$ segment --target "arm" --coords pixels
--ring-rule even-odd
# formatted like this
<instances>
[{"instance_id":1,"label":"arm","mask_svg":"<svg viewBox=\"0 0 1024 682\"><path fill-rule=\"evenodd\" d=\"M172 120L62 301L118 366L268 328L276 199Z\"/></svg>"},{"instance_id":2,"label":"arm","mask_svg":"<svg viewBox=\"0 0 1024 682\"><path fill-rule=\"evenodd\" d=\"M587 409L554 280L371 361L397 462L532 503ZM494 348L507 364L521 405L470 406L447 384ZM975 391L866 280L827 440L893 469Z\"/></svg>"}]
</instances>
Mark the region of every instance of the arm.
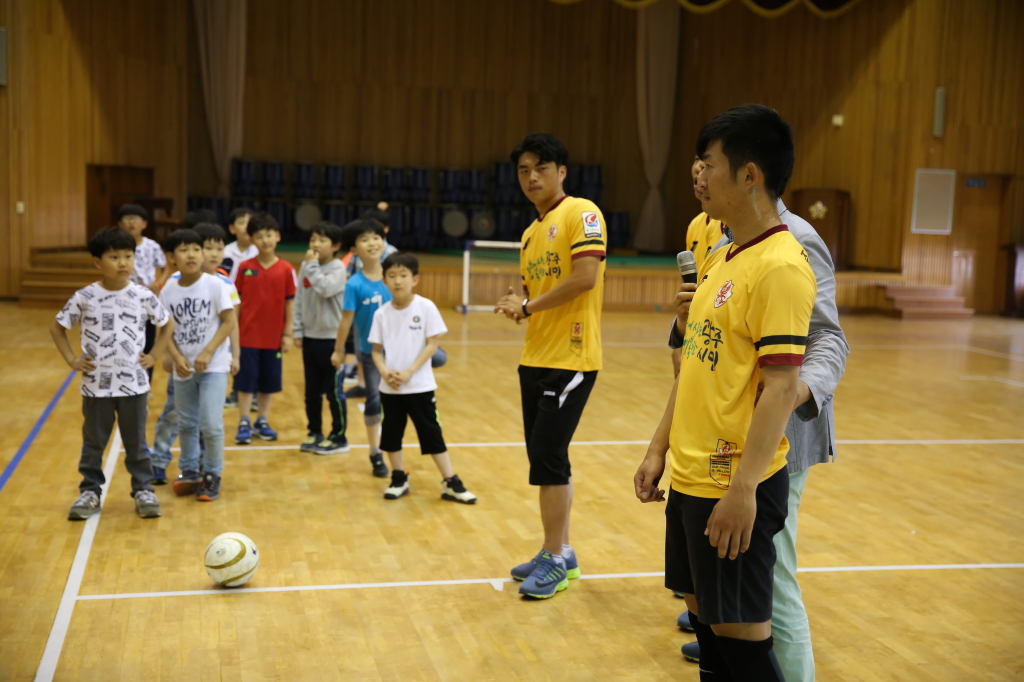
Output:
<instances>
[{"instance_id":1,"label":"arm","mask_svg":"<svg viewBox=\"0 0 1024 682\"><path fill-rule=\"evenodd\" d=\"M641 502L664 501L666 493L657 486L664 472L667 452L670 444L669 440L675 407L678 385L678 376L677 376L670 394L666 409L653 437L645 457L634 477L635 494Z\"/></svg>"},{"instance_id":2,"label":"arm","mask_svg":"<svg viewBox=\"0 0 1024 682\"><path fill-rule=\"evenodd\" d=\"M573 270L565 279L547 292L529 300L527 313L533 314L565 305L581 295L593 289L597 283L601 259L594 256L585 256L572 261ZM514 293L514 289L510 286L508 294L501 299L496 306L494 312L504 314L511 319L520 319L523 315L522 305L524 299Z\"/></svg>"},{"instance_id":3,"label":"arm","mask_svg":"<svg viewBox=\"0 0 1024 682\"><path fill-rule=\"evenodd\" d=\"M87 373L94 371L96 367L94 359L86 355L80 357L75 355L66 334L66 329L59 323L55 320L50 327L50 334L59 352L64 360L72 370Z\"/></svg>"},{"instance_id":4,"label":"arm","mask_svg":"<svg viewBox=\"0 0 1024 682\"><path fill-rule=\"evenodd\" d=\"M405 369L393 373L395 384L391 387L396 388L409 381L413 375L427 362L428 363L437 350L441 334L427 338L425 347L411 365ZM391 381L389 376L389 385L391 385ZM386 376L386 371L381 373ZM375 353L377 347L375 343Z\"/></svg>"},{"instance_id":5,"label":"arm","mask_svg":"<svg viewBox=\"0 0 1024 682\"><path fill-rule=\"evenodd\" d=\"M202 372L206 370L213 355L229 336L236 327L236 323L233 308L227 308L220 312L219 317L221 322L217 331L214 336L205 348L196 357L194 363L194 368L196 372Z\"/></svg>"},{"instance_id":6,"label":"arm","mask_svg":"<svg viewBox=\"0 0 1024 682\"><path fill-rule=\"evenodd\" d=\"M150 354L140 353L139 360L141 366L147 369L154 366L156 358L162 357L169 343L173 347L172 335L174 327L173 319L168 317L167 321L164 325L157 328L156 336Z\"/></svg>"},{"instance_id":7,"label":"arm","mask_svg":"<svg viewBox=\"0 0 1024 682\"><path fill-rule=\"evenodd\" d=\"M326 274L316 259L306 262L306 276L311 286L317 294L325 298L336 296L344 291L347 277L344 269L336 269L332 272Z\"/></svg>"},{"instance_id":8,"label":"arm","mask_svg":"<svg viewBox=\"0 0 1024 682\"><path fill-rule=\"evenodd\" d=\"M743 452L734 472L727 492L714 507L705 532L712 546L717 547L720 558L735 559L739 552L745 552L749 547L756 511L756 489L773 458L782 439L798 391L799 367L792 365L768 365L761 368L764 389L755 407Z\"/></svg>"},{"instance_id":9,"label":"arm","mask_svg":"<svg viewBox=\"0 0 1024 682\"><path fill-rule=\"evenodd\" d=\"M372 358L374 363L377 368L380 375L386 379L389 385L391 385L389 374L389 370L386 363L382 344L373 343Z\"/></svg>"},{"instance_id":10,"label":"arm","mask_svg":"<svg viewBox=\"0 0 1024 682\"><path fill-rule=\"evenodd\" d=\"M303 336L302 327L302 294L297 292L294 301L291 329L295 340L295 346L301 349ZM313 252L311 250L307 253L306 260L299 271L300 281L304 275L302 270L307 267L309 260L309 254Z\"/></svg>"},{"instance_id":11,"label":"arm","mask_svg":"<svg viewBox=\"0 0 1024 682\"><path fill-rule=\"evenodd\" d=\"M286 300L283 329L287 330L289 321L293 319L295 298L291 297ZM285 353L289 352L293 346L294 339L292 334L286 331L282 335L281 351Z\"/></svg>"},{"instance_id":12,"label":"arm","mask_svg":"<svg viewBox=\"0 0 1024 682\"><path fill-rule=\"evenodd\" d=\"M331 357L331 362L336 368L340 367L344 359L345 351L345 343L352 325L354 318L354 311L348 310L343 310L341 320L339 324L338 333L336 340L335 350Z\"/></svg>"},{"instance_id":13,"label":"arm","mask_svg":"<svg viewBox=\"0 0 1024 682\"><path fill-rule=\"evenodd\" d=\"M230 334L230 343L232 356L231 371L232 376L236 376L240 369L240 330L238 321L240 312L240 305L234 305L233 310L235 319L235 323Z\"/></svg>"}]
</instances>

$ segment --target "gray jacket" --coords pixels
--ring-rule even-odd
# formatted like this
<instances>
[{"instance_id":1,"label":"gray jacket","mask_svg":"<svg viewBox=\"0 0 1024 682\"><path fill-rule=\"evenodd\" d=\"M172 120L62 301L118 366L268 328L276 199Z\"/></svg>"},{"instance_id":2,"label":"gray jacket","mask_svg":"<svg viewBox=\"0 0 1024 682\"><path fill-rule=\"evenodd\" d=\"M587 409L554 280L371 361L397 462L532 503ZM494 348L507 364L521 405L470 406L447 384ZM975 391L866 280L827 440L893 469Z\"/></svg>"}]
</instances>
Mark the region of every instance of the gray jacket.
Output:
<instances>
[{"instance_id":1,"label":"gray jacket","mask_svg":"<svg viewBox=\"0 0 1024 682\"><path fill-rule=\"evenodd\" d=\"M334 259L323 266L316 260L302 262L298 277L299 283L294 305L293 324L293 333L295 338L335 339L342 314L343 296L347 278L345 265L339 259Z\"/></svg>"},{"instance_id":2,"label":"gray jacket","mask_svg":"<svg viewBox=\"0 0 1024 682\"><path fill-rule=\"evenodd\" d=\"M828 462L836 456L834 415L832 401L834 392L845 371L846 361L850 348L839 323L835 299L836 287L833 264L826 246L818 234L806 221L789 211L780 198L777 205L780 217L791 233L808 253L809 261L816 278L817 293L811 316L805 354L799 377L810 389L811 399L796 409L790 417L785 433L790 443L787 471L792 474L806 470L815 464ZM669 344L673 348L680 348L682 343L673 320ZM733 242L729 231L715 246L714 251Z\"/></svg>"}]
</instances>

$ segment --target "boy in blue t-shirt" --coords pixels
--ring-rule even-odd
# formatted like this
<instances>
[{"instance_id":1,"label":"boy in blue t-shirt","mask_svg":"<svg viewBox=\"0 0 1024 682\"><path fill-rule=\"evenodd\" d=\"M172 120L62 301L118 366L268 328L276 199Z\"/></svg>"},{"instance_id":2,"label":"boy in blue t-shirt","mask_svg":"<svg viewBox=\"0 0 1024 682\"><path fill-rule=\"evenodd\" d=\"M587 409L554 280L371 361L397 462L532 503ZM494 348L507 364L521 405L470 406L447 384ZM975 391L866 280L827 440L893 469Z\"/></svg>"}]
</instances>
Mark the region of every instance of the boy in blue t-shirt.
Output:
<instances>
[{"instance_id":1,"label":"boy in blue t-shirt","mask_svg":"<svg viewBox=\"0 0 1024 682\"><path fill-rule=\"evenodd\" d=\"M381 415L379 384L380 376L372 357L373 348L368 338L375 312L385 303L391 300L392 296L383 281L383 271L380 257L385 247L385 234L382 226L374 220L357 219L344 227L342 249L347 250L354 247L355 253L363 262L362 270L350 278L346 284L335 350L330 359L335 367L341 367L345 354L344 343L354 322L356 334L357 356L362 366L366 385L366 395L364 416L374 477L386 478L389 472L379 448Z\"/></svg>"}]
</instances>

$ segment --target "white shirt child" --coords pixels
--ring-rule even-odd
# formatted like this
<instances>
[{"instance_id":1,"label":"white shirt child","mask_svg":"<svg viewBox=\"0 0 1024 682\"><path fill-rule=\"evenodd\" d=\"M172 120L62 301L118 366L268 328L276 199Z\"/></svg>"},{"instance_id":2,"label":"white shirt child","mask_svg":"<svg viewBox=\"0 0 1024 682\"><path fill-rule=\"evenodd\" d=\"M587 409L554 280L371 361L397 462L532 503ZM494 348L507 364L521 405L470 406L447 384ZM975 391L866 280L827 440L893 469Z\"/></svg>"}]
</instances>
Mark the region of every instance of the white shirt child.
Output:
<instances>
[{"instance_id":1,"label":"white shirt child","mask_svg":"<svg viewBox=\"0 0 1024 682\"><path fill-rule=\"evenodd\" d=\"M447 328L436 305L428 299L415 294L412 301L405 309L398 310L393 307L393 301L386 303L375 312L368 339L371 343L383 345L386 365L389 370L406 370L426 348L428 338L446 333ZM398 390L392 389L382 377L380 383L380 392L390 394L415 394L436 390L437 386L429 358Z\"/></svg>"},{"instance_id":2,"label":"white shirt child","mask_svg":"<svg viewBox=\"0 0 1024 682\"><path fill-rule=\"evenodd\" d=\"M167 263L163 250L157 242L147 237L143 237L142 244L135 246L135 264L133 272L129 277L129 281L147 287L156 280L156 267L164 268Z\"/></svg>"},{"instance_id":3,"label":"white shirt child","mask_svg":"<svg viewBox=\"0 0 1024 682\"><path fill-rule=\"evenodd\" d=\"M229 279L233 284L236 279L240 264L244 261L255 257L260 253L255 244L250 244L248 248L243 252L239 248L237 241L229 243L225 246L224 255L224 261L222 261L222 267L229 264Z\"/></svg>"},{"instance_id":4,"label":"white shirt child","mask_svg":"<svg viewBox=\"0 0 1024 682\"><path fill-rule=\"evenodd\" d=\"M193 365L197 356L205 349L217 332L221 324L220 313L233 308L229 287L217 276L204 273L190 286L183 286L179 278L172 278L162 290L160 300L175 322L173 338L180 353ZM231 356L229 339L225 339L214 353L205 372L210 373L218 372L227 373L231 371ZM189 377L180 377L174 372L174 380L184 380Z\"/></svg>"}]
</instances>

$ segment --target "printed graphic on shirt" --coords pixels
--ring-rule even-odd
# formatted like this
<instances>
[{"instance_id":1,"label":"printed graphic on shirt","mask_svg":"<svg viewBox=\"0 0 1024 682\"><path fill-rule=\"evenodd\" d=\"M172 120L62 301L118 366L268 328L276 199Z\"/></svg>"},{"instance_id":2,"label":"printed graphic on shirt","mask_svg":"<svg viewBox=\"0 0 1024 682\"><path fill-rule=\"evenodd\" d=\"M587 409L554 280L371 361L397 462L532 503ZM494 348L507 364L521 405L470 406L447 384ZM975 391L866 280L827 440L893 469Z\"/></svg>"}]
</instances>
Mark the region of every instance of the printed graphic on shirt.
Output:
<instances>
[{"instance_id":1,"label":"printed graphic on shirt","mask_svg":"<svg viewBox=\"0 0 1024 682\"><path fill-rule=\"evenodd\" d=\"M582 215L584 230L584 236L589 237L602 237L600 219L597 212L589 211L591 212L584 212Z\"/></svg>"},{"instance_id":2,"label":"printed graphic on shirt","mask_svg":"<svg viewBox=\"0 0 1024 682\"><path fill-rule=\"evenodd\" d=\"M189 286L182 286L180 278L172 278L162 291L160 300L175 321L173 339L179 351L191 364L211 343L221 325L220 313L234 308L229 292L233 285L218 276L203 274L198 280ZM214 352L205 372L229 372L231 363L229 342L226 338ZM175 379L182 379L175 374Z\"/></svg>"},{"instance_id":3,"label":"printed graphic on shirt","mask_svg":"<svg viewBox=\"0 0 1024 682\"><path fill-rule=\"evenodd\" d=\"M728 442L722 439L718 439L718 446L715 453L710 454L709 475L716 483L727 487L731 481L732 466L733 456L736 451L736 443Z\"/></svg>"},{"instance_id":4,"label":"printed graphic on shirt","mask_svg":"<svg viewBox=\"0 0 1024 682\"><path fill-rule=\"evenodd\" d=\"M166 266L166 260L163 250L158 243L147 237L143 237L143 243L135 247L135 264L133 272L129 277L129 281L147 287L156 280L156 268L162 268Z\"/></svg>"}]
</instances>

